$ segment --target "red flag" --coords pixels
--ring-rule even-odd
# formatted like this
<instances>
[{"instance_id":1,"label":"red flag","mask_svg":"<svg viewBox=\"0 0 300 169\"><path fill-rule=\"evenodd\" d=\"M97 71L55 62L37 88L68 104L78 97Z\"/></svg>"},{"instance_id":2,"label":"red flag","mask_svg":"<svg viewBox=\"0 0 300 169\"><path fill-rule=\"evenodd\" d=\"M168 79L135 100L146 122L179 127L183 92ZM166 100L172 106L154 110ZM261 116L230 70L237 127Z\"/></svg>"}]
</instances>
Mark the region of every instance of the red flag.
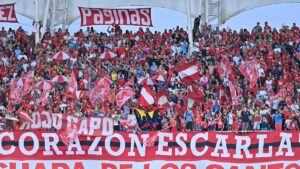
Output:
<instances>
[{"instance_id":1,"label":"red flag","mask_svg":"<svg viewBox=\"0 0 300 169\"><path fill-rule=\"evenodd\" d=\"M141 82L142 85L144 86L145 85L149 85L147 86L151 85L152 86L156 84L156 82L150 78L144 78Z\"/></svg>"},{"instance_id":2,"label":"red flag","mask_svg":"<svg viewBox=\"0 0 300 169\"><path fill-rule=\"evenodd\" d=\"M194 85L190 85L188 88L188 97L192 99L197 103L199 103L203 101L204 101L204 95L200 87Z\"/></svg>"},{"instance_id":3,"label":"red flag","mask_svg":"<svg viewBox=\"0 0 300 169\"><path fill-rule=\"evenodd\" d=\"M220 76L223 77L230 74L231 72L231 66L227 57L223 57L219 65L218 64L217 70Z\"/></svg>"},{"instance_id":4,"label":"red flag","mask_svg":"<svg viewBox=\"0 0 300 169\"><path fill-rule=\"evenodd\" d=\"M154 104L155 100L155 95L149 86L145 85L146 86L142 87L139 99L140 105L144 106L146 107L151 105Z\"/></svg>"},{"instance_id":5,"label":"red flag","mask_svg":"<svg viewBox=\"0 0 300 169\"><path fill-rule=\"evenodd\" d=\"M134 76L132 76L126 83L124 86L125 87L134 86Z\"/></svg>"},{"instance_id":6,"label":"red flag","mask_svg":"<svg viewBox=\"0 0 300 169\"><path fill-rule=\"evenodd\" d=\"M68 146L68 145L73 143L78 137L78 131L77 124L73 122L72 121L70 128L68 128L64 131L60 133L60 136L64 144Z\"/></svg>"},{"instance_id":7,"label":"red flag","mask_svg":"<svg viewBox=\"0 0 300 169\"><path fill-rule=\"evenodd\" d=\"M93 106L94 105L95 105L99 103L104 103L104 101L109 100L109 99L111 96L111 90L107 84L108 83L102 83L105 81L100 82L99 80L99 83L95 87L90 90L89 95L90 100Z\"/></svg>"},{"instance_id":8,"label":"red flag","mask_svg":"<svg viewBox=\"0 0 300 169\"><path fill-rule=\"evenodd\" d=\"M43 87L43 91L40 97L39 102L41 103L41 107L44 107L48 101L48 97L53 86L53 84L51 83L45 83L45 85Z\"/></svg>"},{"instance_id":9,"label":"red flag","mask_svg":"<svg viewBox=\"0 0 300 169\"><path fill-rule=\"evenodd\" d=\"M287 93L288 93L286 88L282 88L282 90L281 88L277 94L270 97L270 101L273 102L278 99L280 98L285 99L286 99L287 95Z\"/></svg>"},{"instance_id":10,"label":"red flag","mask_svg":"<svg viewBox=\"0 0 300 169\"><path fill-rule=\"evenodd\" d=\"M36 88L42 90L43 89L46 84L47 86L47 83L49 83L53 86L54 86L54 82L53 82L49 80L44 80L42 81L41 81L36 84Z\"/></svg>"},{"instance_id":11,"label":"red flag","mask_svg":"<svg viewBox=\"0 0 300 169\"><path fill-rule=\"evenodd\" d=\"M139 128L142 129L152 126L147 122L146 122Z\"/></svg>"},{"instance_id":12,"label":"red flag","mask_svg":"<svg viewBox=\"0 0 300 169\"><path fill-rule=\"evenodd\" d=\"M105 115L107 115L109 111L108 107L104 105L102 105L102 110Z\"/></svg>"},{"instance_id":13,"label":"red flag","mask_svg":"<svg viewBox=\"0 0 300 169\"><path fill-rule=\"evenodd\" d=\"M183 83L189 83L199 79L200 77L199 66L194 63L195 62L189 62L191 63L183 64L181 65L176 68L176 72L177 71L179 76L180 76L182 84Z\"/></svg>"},{"instance_id":14,"label":"red flag","mask_svg":"<svg viewBox=\"0 0 300 169\"><path fill-rule=\"evenodd\" d=\"M73 98L74 99L79 100L84 96L85 92L83 90L80 90L76 91L72 93L69 92L71 91L67 91L66 95L69 97Z\"/></svg>"},{"instance_id":15,"label":"red flag","mask_svg":"<svg viewBox=\"0 0 300 169\"><path fill-rule=\"evenodd\" d=\"M225 87L221 85L219 92L219 96L220 104L221 104L225 103L229 100L224 88Z\"/></svg>"},{"instance_id":16,"label":"red flag","mask_svg":"<svg viewBox=\"0 0 300 169\"><path fill-rule=\"evenodd\" d=\"M239 69L241 72L250 83L250 88L253 88L255 85L258 79L258 76L257 61L255 60L251 61L245 62L243 64L239 66Z\"/></svg>"},{"instance_id":17,"label":"red flag","mask_svg":"<svg viewBox=\"0 0 300 169\"><path fill-rule=\"evenodd\" d=\"M78 87L76 77L73 71L72 70L72 74L70 79L69 80L68 86L67 89L70 93L75 93L76 92Z\"/></svg>"},{"instance_id":18,"label":"red flag","mask_svg":"<svg viewBox=\"0 0 300 169\"><path fill-rule=\"evenodd\" d=\"M238 99L236 89L234 85L233 85L231 81L229 81L229 86L231 95L231 99L232 103L233 106L238 105Z\"/></svg>"},{"instance_id":19,"label":"red flag","mask_svg":"<svg viewBox=\"0 0 300 169\"><path fill-rule=\"evenodd\" d=\"M285 100L288 107L291 107L293 103L292 102L292 98L293 97L289 96L288 97L287 96Z\"/></svg>"},{"instance_id":20,"label":"red flag","mask_svg":"<svg viewBox=\"0 0 300 169\"><path fill-rule=\"evenodd\" d=\"M135 93L134 89L133 89L129 87L124 87L126 88L121 88L119 92L117 93L116 98L117 102L117 106L122 107L131 97L135 95Z\"/></svg>"},{"instance_id":21,"label":"red flag","mask_svg":"<svg viewBox=\"0 0 300 169\"><path fill-rule=\"evenodd\" d=\"M72 74L70 79L69 82L67 89L67 92L71 93L70 94L69 96L74 99L79 100L80 100L81 96L82 97L84 93L84 91L79 90L78 92L78 86L75 74L74 75L74 71L72 71Z\"/></svg>"},{"instance_id":22,"label":"red flag","mask_svg":"<svg viewBox=\"0 0 300 169\"><path fill-rule=\"evenodd\" d=\"M164 74L157 74L155 75L151 78L151 79L162 82L166 82L166 80L164 76L162 75Z\"/></svg>"},{"instance_id":23,"label":"red flag","mask_svg":"<svg viewBox=\"0 0 300 169\"><path fill-rule=\"evenodd\" d=\"M277 96L283 98L284 100L287 96L287 89L286 88L282 88L282 90L281 88L277 94Z\"/></svg>"},{"instance_id":24,"label":"red flag","mask_svg":"<svg viewBox=\"0 0 300 169\"><path fill-rule=\"evenodd\" d=\"M144 145L147 147L153 147L155 143L156 139L157 141L158 135L159 132L157 132L155 133L151 136L149 136L149 138L144 141Z\"/></svg>"},{"instance_id":25,"label":"red flag","mask_svg":"<svg viewBox=\"0 0 300 169\"><path fill-rule=\"evenodd\" d=\"M120 120L120 125L126 128L128 128L127 120Z\"/></svg>"},{"instance_id":26,"label":"red flag","mask_svg":"<svg viewBox=\"0 0 300 169\"><path fill-rule=\"evenodd\" d=\"M82 90L78 90L80 91L75 91L75 98L78 100L80 100L83 95L84 95L84 91Z\"/></svg>"},{"instance_id":27,"label":"red flag","mask_svg":"<svg viewBox=\"0 0 300 169\"><path fill-rule=\"evenodd\" d=\"M22 85L21 87L18 83L18 79L14 79L12 82L11 86L10 87L10 100L13 102L18 102L22 100Z\"/></svg>"},{"instance_id":28,"label":"red flag","mask_svg":"<svg viewBox=\"0 0 300 169\"><path fill-rule=\"evenodd\" d=\"M20 119L24 121L29 121L27 122L33 123L33 121L28 113L27 113L23 111L23 107L22 106L18 109L17 113Z\"/></svg>"},{"instance_id":29,"label":"red flag","mask_svg":"<svg viewBox=\"0 0 300 169\"><path fill-rule=\"evenodd\" d=\"M25 78L25 82L23 88L23 93L22 91L23 96L30 92L34 87L33 82L33 71L32 71L28 73Z\"/></svg>"},{"instance_id":30,"label":"red flag","mask_svg":"<svg viewBox=\"0 0 300 169\"><path fill-rule=\"evenodd\" d=\"M112 80L111 81L108 77L104 77L98 81L98 85L103 85L107 87L108 87L113 83Z\"/></svg>"}]
</instances>

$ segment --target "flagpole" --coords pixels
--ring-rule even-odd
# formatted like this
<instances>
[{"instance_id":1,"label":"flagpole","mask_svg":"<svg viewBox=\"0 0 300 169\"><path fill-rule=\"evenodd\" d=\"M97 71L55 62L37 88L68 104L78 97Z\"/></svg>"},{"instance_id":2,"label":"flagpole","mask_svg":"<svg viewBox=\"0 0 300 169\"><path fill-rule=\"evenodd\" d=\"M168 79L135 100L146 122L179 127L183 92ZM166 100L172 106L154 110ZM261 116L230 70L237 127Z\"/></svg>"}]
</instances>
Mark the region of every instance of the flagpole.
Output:
<instances>
[{"instance_id":1,"label":"flagpole","mask_svg":"<svg viewBox=\"0 0 300 169\"><path fill-rule=\"evenodd\" d=\"M39 20L39 0L35 0L35 24L38 24ZM37 31L35 34L35 44L38 44L40 42L39 39L39 26L36 31Z\"/></svg>"},{"instance_id":2,"label":"flagpole","mask_svg":"<svg viewBox=\"0 0 300 169\"><path fill-rule=\"evenodd\" d=\"M47 21L49 12L50 0L47 0L46 4L44 17L43 21L43 25L41 26L43 26L41 36L43 37L47 28L46 24L47 26Z\"/></svg>"},{"instance_id":3,"label":"flagpole","mask_svg":"<svg viewBox=\"0 0 300 169\"><path fill-rule=\"evenodd\" d=\"M187 15L187 19L188 35L189 43L189 47L188 52L190 56L192 52L191 49L192 51L193 41L193 34L192 29L191 14L191 7L190 0L186 0L186 5Z\"/></svg>"}]
</instances>

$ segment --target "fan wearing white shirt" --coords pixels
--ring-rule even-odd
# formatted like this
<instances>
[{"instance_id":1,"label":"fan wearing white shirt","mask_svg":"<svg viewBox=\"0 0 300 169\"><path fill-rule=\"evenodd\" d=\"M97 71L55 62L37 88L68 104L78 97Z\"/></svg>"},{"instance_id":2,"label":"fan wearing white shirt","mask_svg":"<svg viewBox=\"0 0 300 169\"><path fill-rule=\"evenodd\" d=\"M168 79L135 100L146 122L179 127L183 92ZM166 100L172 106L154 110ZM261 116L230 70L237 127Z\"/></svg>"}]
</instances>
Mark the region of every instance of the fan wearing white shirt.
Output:
<instances>
[{"instance_id":1,"label":"fan wearing white shirt","mask_svg":"<svg viewBox=\"0 0 300 169\"><path fill-rule=\"evenodd\" d=\"M271 113L270 112L269 106L265 104L264 106L265 107L261 109L260 112L260 116L264 117L264 115L265 117L267 113Z\"/></svg>"}]
</instances>

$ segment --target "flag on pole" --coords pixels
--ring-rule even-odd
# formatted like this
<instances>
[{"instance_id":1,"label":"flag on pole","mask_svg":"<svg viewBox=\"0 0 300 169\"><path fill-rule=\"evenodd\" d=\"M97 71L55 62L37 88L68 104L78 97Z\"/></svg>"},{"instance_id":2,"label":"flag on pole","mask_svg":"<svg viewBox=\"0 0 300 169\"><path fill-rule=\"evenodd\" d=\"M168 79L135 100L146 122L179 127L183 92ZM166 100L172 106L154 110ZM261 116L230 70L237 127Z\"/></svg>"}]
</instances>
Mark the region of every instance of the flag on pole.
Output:
<instances>
[{"instance_id":1,"label":"flag on pole","mask_svg":"<svg viewBox=\"0 0 300 169\"><path fill-rule=\"evenodd\" d=\"M257 81L259 76L258 75L257 63L256 59L254 60L242 63L239 67L240 72L241 72L250 83L250 88L253 88L255 85Z\"/></svg>"}]
</instances>

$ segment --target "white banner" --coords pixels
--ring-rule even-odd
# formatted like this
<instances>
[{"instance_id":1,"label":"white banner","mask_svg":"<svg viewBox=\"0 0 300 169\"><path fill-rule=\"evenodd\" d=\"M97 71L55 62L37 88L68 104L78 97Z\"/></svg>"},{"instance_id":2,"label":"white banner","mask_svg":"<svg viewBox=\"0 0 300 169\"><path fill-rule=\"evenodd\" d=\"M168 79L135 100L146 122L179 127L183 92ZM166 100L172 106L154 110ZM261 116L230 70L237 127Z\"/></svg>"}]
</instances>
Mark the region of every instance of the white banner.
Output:
<instances>
[{"instance_id":1,"label":"white banner","mask_svg":"<svg viewBox=\"0 0 300 169\"><path fill-rule=\"evenodd\" d=\"M33 160L27 161L13 161L0 161L0 168L3 169L300 169L300 161L293 161L261 163L250 163L246 164L230 163L216 162L204 160L202 161L191 161L193 162L185 161L162 161L140 162L120 162L112 161L90 160L76 160L72 161L66 160L56 160L34 161Z\"/></svg>"}]
</instances>

